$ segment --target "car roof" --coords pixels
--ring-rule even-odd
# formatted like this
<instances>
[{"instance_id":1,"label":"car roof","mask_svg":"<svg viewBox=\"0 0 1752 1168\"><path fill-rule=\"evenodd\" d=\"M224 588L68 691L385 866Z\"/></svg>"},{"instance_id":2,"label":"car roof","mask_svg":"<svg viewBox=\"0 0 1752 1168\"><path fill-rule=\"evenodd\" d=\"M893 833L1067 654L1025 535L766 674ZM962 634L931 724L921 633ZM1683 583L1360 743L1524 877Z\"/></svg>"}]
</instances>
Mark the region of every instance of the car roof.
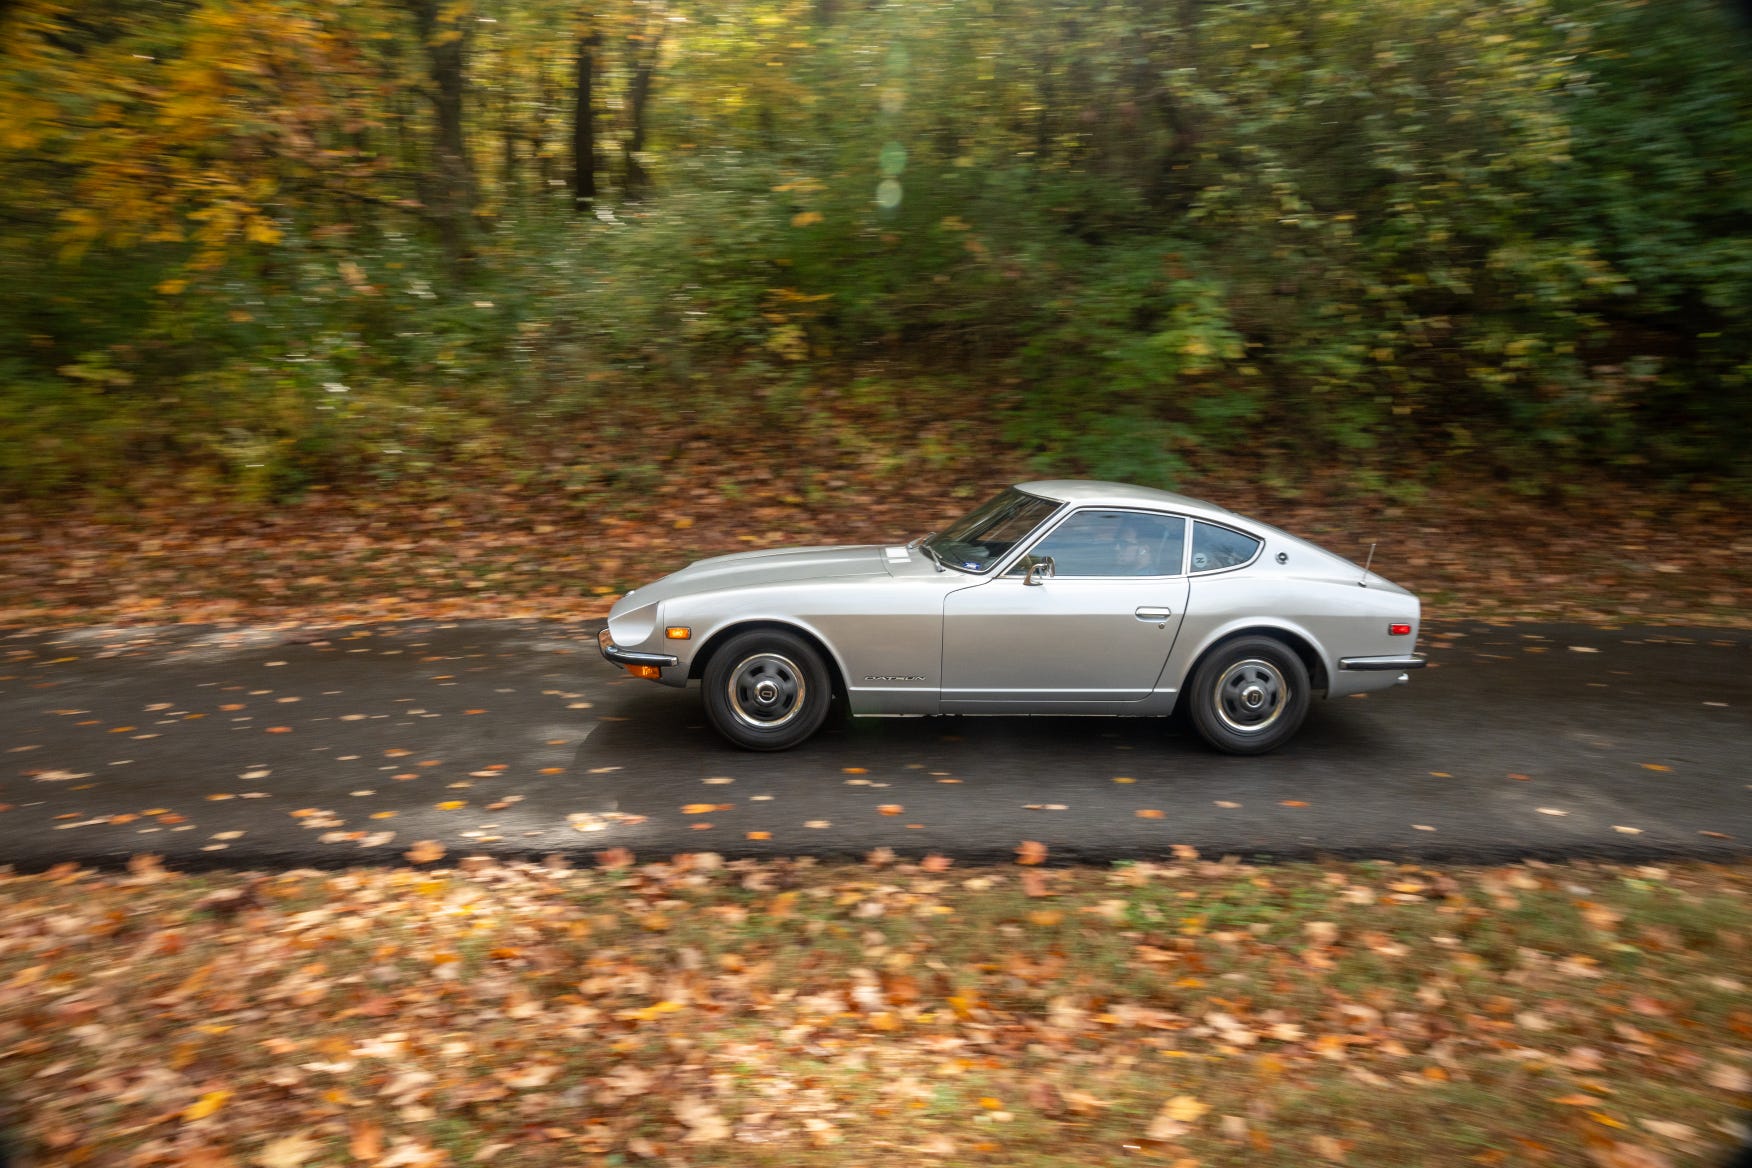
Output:
<instances>
[{"instance_id":1,"label":"car roof","mask_svg":"<svg viewBox=\"0 0 1752 1168\"><path fill-rule=\"evenodd\" d=\"M1240 518L1227 509L1208 501L1168 491L1122 483L1090 480L1039 480L1016 484L1018 490L1059 502L1117 507L1145 507L1225 519Z\"/></svg>"}]
</instances>

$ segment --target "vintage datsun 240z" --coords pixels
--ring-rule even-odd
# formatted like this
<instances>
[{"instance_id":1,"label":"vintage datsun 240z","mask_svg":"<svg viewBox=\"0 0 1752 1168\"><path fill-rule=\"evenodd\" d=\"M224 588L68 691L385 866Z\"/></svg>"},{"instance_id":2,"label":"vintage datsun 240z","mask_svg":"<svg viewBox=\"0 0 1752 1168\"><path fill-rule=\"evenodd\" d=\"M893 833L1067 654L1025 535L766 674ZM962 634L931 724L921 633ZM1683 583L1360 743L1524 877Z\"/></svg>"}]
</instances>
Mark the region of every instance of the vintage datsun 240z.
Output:
<instances>
[{"instance_id":1,"label":"vintage datsun 240z","mask_svg":"<svg viewBox=\"0 0 1752 1168\"><path fill-rule=\"evenodd\" d=\"M1317 692L1331 698L1389 688L1426 663L1414 653L1421 607L1412 593L1312 543L1195 498L1125 484L1062 480L1029 482L1007 489L939 532L896 546L836 546L749 552L704 559L626 595L615 603L598 640L603 657L638 676L679 687L699 678L708 720L731 742L754 751L790 749L819 730L837 694L853 716L1010 714L1165 716L1183 703L1197 732L1215 749L1239 755L1270 752L1294 735Z\"/></svg>"}]
</instances>

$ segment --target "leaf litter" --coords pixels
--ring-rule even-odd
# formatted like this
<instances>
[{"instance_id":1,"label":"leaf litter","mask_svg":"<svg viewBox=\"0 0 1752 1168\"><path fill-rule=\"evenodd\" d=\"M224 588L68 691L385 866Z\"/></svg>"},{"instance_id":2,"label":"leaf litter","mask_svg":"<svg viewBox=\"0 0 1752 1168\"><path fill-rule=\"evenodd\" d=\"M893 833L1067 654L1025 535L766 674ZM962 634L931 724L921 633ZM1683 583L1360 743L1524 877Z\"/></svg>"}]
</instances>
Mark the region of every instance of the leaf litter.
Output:
<instances>
[{"instance_id":1,"label":"leaf litter","mask_svg":"<svg viewBox=\"0 0 1752 1168\"><path fill-rule=\"evenodd\" d=\"M45 1164L578 1164L646 1159L675 1165L836 1165L858 1157L1065 1166L1142 1151L1160 1163L1480 1164L1479 1147L1509 1149L1516 1162L1657 1164L1706 1153L1726 1140L1720 1123L1752 1090L1752 1025L1741 982L1752 867L1581 864L1452 869L1378 863L1257 867L1175 846L1165 859L1090 869L1045 867L1046 845L1025 840L1012 866L968 868L879 848L855 867L685 854L646 863L622 846L596 854L596 868L456 855L429 839L408 846L409 868L188 876L143 855L114 875L64 865L36 875L0 874L0 1089L18 1105L18 1140ZM1468 1140L1440 1116L1466 1110Z\"/></svg>"}]
</instances>

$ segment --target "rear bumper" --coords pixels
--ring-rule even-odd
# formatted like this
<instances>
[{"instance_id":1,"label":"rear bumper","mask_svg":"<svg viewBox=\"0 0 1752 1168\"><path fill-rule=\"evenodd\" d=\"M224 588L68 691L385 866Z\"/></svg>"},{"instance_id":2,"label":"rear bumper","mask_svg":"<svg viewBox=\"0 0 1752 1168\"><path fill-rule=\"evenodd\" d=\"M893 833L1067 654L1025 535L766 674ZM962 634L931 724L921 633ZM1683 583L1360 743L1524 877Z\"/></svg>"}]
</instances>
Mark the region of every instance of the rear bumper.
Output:
<instances>
[{"instance_id":1,"label":"rear bumper","mask_svg":"<svg viewBox=\"0 0 1752 1168\"><path fill-rule=\"evenodd\" d=\"M609 630L605 627L597 635L599 650L605 659L618 666L639 665L663 667L673 667L679 665L679 659L673 655L633 651L620 648L612 640Z\"/></svg>"},{"instance_id":2,"label":"rear bumper","mask_svg":"<svg viewBox=\"0 0 1752 1168\"><path fill-rule=\"evenodd\" d=\"M1427 663L1427 658L1413 655L1400 655L1384 657L1363 657L1343 658L1338 661L1340 671L1378 672L1404 671L1424 668Z\"/></svg>"}]
</instances>

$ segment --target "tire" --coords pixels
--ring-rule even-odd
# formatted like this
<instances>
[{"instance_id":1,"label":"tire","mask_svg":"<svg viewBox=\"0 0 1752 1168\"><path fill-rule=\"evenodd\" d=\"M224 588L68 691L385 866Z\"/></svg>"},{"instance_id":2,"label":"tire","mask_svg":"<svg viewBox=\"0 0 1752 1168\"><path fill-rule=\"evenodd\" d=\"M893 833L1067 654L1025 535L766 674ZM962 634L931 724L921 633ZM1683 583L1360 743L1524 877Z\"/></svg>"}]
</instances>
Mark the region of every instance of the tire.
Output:
<instances>
[{"instance_id":1,"label":"tire","mask_svg":"<svg viewBox=\"0 0 1752 1168\"><path fill-rule=\"evenodd\" d=\"M1281 642L1264 636L1246 636L1219 645L1197 666L1189 688L1189 712L1195 729L1208 745L1222 752L1237 755L1258 755L1277 749L1295 735L1311 706L1311 688L1307 669L1297 654Z\"/></svg>"},{"instance_id":2,"label":"tire","mask_svg":"<svg viewBox=\"0 0 1752 1168\"><path fill-rule=\"evenodd\" d=\"M831 676L819 652L802 637L778 630L753 630L735 636L715 652L702 674L704 711L715 729L733 744L753 751L781 751L797 746L815 734L827 717L832 701Z\"/></svg>"}]
</instances>

